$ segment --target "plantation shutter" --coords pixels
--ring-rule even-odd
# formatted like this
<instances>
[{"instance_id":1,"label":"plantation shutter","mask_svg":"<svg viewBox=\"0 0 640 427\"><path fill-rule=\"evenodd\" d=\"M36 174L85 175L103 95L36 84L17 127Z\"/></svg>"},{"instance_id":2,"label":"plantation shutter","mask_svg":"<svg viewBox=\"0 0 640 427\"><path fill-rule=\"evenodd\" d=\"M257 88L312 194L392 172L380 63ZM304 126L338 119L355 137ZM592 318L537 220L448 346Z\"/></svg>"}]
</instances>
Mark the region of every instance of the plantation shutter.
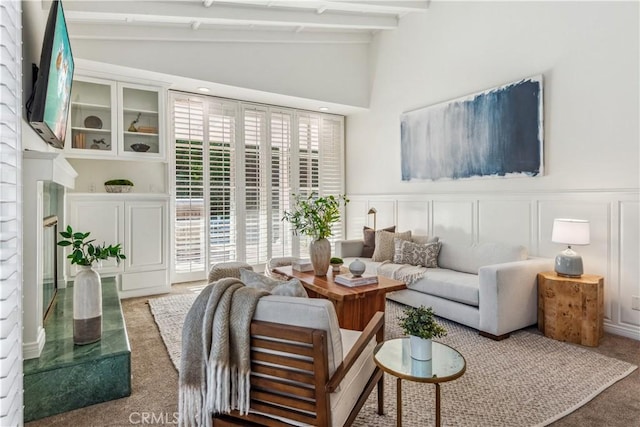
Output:
<instances>
[{"instance_id":1,"label":"plantation shutter","mask_svg":"<svg viewBox=\"0 0 640 427\"><path fill-rule=\"evenodd\" d=\"M268 248L270 231L268 218L269 210L270 164L267 160L270 151L266 141L266 118L267 114L265 109L248 106L244 106L243 110L244 132L244 173L245 179L244 193L245 211L245 261L252 265L265 264L269 254Z\"/></svg>"},{"instance_id":2,"label":"plantation shutter","mask_svg":"<svg viewBox=\"0 0 640 427\"><path fill-rule=\"evenodd\" d=\"M0 5L0 426L12 426L23 425L22 338L22 294L21 290L22 274L21 268L22 260L22 225L20 219L22 215L21 173L21 107L22 103L21 86L21 20L20 1L3 1Z\"/></svg>"},{"instance_id":3,"label":"plantation shutter","mask_svg":"<svg viewBox=\"0 0 640 427\"><path fill-rule=\"evenodd\" d=\"M187 281L191 275L194 279L202 276L197 272L202 272L206 269L205 236L206 229L205 212L203 171L204 165L204 102L199 99L193 99L186 97L176 97L173 103L173 119L175 150L175 203L174 240L174 264L175 274L187 275Z\"/></svg>"},{"instance_id":4,"label":"plantation shutter","mask_svg":"<svg viewBox=\"0 0 640 427\"><path fill-rule=\"evenodd\" d=\"M222 101L210 100L207 102L208 108L208 120L209 160L206 166L209 171L209 221L210 225L209 236L209 263L214 263L239 259L236 239L238 227L237 208L236 149L237 120L236 107L229 103Z\"/></svg>"},{"instance_id":5,"label":"plantation shutter","mask_svg":"<svg viewBox=\"0 0 640 427\"><path fill-rule=\"evenodd\" d=\"M343 118L339 117L323 116L322 120L321 133L320 156L319 167L321 172L320 177L320 188L319 193L322 195L332 195L337 196L344 193L343 151L343 139L344 133ZM341 222L332 226L332 236L328 239L333 243L343 239L343 223ZM342 208L341 218L345 218L345 212Z\"/></svg>"},{"instance_id":6,"label":"plantation shutter","mask_svg":"<svg viewBox=\"0 0 640 427\"><path fill-rule=\"evenodd\" d=\"M293 116L291 112L285 111L272 111L270 118L271 172L271 226L271 257L278 257L291 256L293 251L291 225L282 221L285 209L289 211L292 191L292 137Z\"/></svg>"},{"instance_id":7,"label":"plantation shutter","mask_svg":"<svg viewBox=\"0 0 640 427\"><path fill-rule=\"evenodd\" d=\"M314 192L320 193L320 172L319 167L320 155L319 151L320 141L320 126L321 120L320 116L307 113L298 113L298 158L299 176L297 193L301 195L306 196ZM303 258L309 258L309 245L313 239L307 236L299 236L299 256Z\"/></svg>"}]
</instances>

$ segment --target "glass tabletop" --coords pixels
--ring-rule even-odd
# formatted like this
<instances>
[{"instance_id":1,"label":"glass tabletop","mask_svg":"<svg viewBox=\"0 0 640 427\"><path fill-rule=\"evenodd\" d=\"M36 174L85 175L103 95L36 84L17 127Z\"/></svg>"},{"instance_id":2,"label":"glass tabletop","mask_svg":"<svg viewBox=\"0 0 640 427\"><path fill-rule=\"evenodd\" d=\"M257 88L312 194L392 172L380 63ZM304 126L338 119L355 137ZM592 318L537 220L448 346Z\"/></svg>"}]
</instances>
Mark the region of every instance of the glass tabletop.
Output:
<instances>
[{"instance_id":1,"label":"glass tabletop","mask_svg":"<svg viewBox=\"0 0 640 427\"><path fill-rule=\"evenodd\" d=\"M461 376L466 371L466 362L464 358L458 351L447 345L434 341L432 343L432 359L428 361L415 360L410 357L410 346L408 337L388 340L378 344L374 350L374 361L383 370L397 377L419 382L439 383L453 380Z\"/></svg>"}]
</instances>

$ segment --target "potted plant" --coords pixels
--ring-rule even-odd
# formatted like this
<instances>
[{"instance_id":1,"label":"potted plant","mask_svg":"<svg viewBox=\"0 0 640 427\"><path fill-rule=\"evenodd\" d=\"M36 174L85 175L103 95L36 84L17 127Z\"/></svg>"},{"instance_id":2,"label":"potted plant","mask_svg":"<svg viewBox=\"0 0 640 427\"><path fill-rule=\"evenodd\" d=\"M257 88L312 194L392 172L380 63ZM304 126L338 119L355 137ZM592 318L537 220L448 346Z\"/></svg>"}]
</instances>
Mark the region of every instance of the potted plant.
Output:
<instances>
[{"instance_id":1,"label":"potted plant","mask_svg":"<svg viewBox=\"0 0 640 427\"><path fill-rule=\"evenodd\" d=\"M334 273L339 273L340 271L340 269L343 264L344 263L342 259L338 257L332 257L330 260L330 264L332 267Z\"/></svg>"},{"instance_id":2,"label":"potted plant","mask_svg":"<svg viewBox=\"0 0 640 427\"><path fill-rule=\"evenodd\" d=\"M422 304L420 307L407 307L404 311L404 316L399 319L399 325L402 329L404 334L409 335L410 339L411 350L410 354L412 358L419 360L431 360L431 355L432 339L446 336L447 332L445 328L438 324L435 319L432 307L425 308Z\"/></svg>"},{"instance_id":3,"label":"potted plant","mask_svg":"<svg viewBox=\"0 0 640 427\"><path fill-rule=\"evenodd\" d=\"M80 345L96 342L101 338L102 324L102 293L100 276L92 267L94 262L115 258L117 263L127 258L121 251L120 244L114 245L93 245L94 240L86 240L91 233L74 232L71 226L67 226L66 230L59 233L64 239L56 243L61 247L70 247L71 253L66 257L71 260L71 264L79 265L80 269L75 278L73 288L73 315L74 323L73 328L74 343Z\"/></svg>"},{"instance_id":4,"label":"potted plant","mask_svg":"<svg viewBox=\"0 0 640 427\"><path fill-rule=\"evenodd\" d=\"M349 201L345 195L319 197L315 191L306 197L302 195L293 195L293 210L285 211L282 220L290 222L295 235L301 234L312 238L309 252L315 275L323 277L327 274L331 256L331 247L327 238L332 235L332 226L340 220L340 207L345 206Z\"/></svg>"}]
</instances>

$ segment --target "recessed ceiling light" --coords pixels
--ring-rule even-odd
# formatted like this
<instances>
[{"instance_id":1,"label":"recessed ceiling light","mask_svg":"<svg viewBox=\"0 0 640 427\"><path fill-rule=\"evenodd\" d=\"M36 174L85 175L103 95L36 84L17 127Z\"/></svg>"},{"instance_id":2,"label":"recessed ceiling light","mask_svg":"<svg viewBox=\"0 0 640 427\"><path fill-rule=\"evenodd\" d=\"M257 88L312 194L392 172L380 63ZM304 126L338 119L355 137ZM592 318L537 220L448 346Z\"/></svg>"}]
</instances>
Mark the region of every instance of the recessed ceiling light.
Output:
<instances>
[{"instance_id":1,"label":"recessed ceiling light","mask_svg":"<svg viewBox=\"0 0 640 427\"><path fill-rule=\"evenodd\" d=\"M202 92L210 92L210 89L205 87L199 87L196 89Z\"/></svg>"},{"instance_id":2,"label":"recessed ceiling light","mask_svg":"<svg viewBox=\"0 0 640 427\"><path fill-rule=\"evenodd\" d=\"M322 111L329 111L329 108L327 107L319 107L319 110Z\"/></svg>"}]
</instances>

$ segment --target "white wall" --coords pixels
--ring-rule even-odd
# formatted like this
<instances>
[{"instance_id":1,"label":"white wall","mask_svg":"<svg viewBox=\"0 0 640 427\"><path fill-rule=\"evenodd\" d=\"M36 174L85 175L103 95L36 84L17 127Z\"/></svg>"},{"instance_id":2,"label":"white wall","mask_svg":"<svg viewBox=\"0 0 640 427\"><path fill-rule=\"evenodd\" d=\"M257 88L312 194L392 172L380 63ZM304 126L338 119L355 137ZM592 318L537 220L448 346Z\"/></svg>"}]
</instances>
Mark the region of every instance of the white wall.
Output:
<instances>
[{"instance_id":1,"label":"white wall","mask_svg":"<svg viewBox=\"0 0 640 427\"><path fill-rule=\"evenodd\" d=\"M638 3L546 2L432 2L428 14L417 14L403 17L398 31L379 33L372 47L371 94L370 112L348 116L347 124L347 188L351 194L374 193L380 194L446 192L485 190L639 188L639 62ZM400 134L399 117L402 112L452 99L536 74L544 75L545 176L532 179L488 179L442 182L400 182Z\"/></svg>"},{"instance_id":2,"label":"white wall","mask_svg":"<svg viewBox=\"0 0 640 427\"><path fill-rule=\"evenodd\" d=\"M329 102L364 107L368 106L368 89L366 77L368 72L368 46L364 44L311 44L277 43L195 43L153 41L123 42L100 40L75 40L72 35L74 55L81 58L179 76L268 92Z\"/></svg>"},{"instance_id":3,"label":"white wall","mask_svg":"<svg viewBox=\"0 0 640 427\"><path fill-rule=\"evenodd\" d=\"M584 255L585 272L605 276L605 326L608 331L640 339L640 311L631 310L631 296L640 294L640 260L639 43L638 3L548 2L434 2L427 14L403 17L399 30L378 35L371 49L370 112L348 116L346 157L347 191L352 201L347 210L347 237L360 239L363 225L373 219L365 214L370 206L378 209L377 228L396 224L401 231L408 229L462 243L500 241L527 245L533 255L554 257L563 247L550 241L552 220L557 217L585 218L591 221L592 244L576 249ZM400 113L451 99L537 74L544 74L545 175L537 178L491 178L448 181L400 181Z\"/></svg>"}]
</instances>

